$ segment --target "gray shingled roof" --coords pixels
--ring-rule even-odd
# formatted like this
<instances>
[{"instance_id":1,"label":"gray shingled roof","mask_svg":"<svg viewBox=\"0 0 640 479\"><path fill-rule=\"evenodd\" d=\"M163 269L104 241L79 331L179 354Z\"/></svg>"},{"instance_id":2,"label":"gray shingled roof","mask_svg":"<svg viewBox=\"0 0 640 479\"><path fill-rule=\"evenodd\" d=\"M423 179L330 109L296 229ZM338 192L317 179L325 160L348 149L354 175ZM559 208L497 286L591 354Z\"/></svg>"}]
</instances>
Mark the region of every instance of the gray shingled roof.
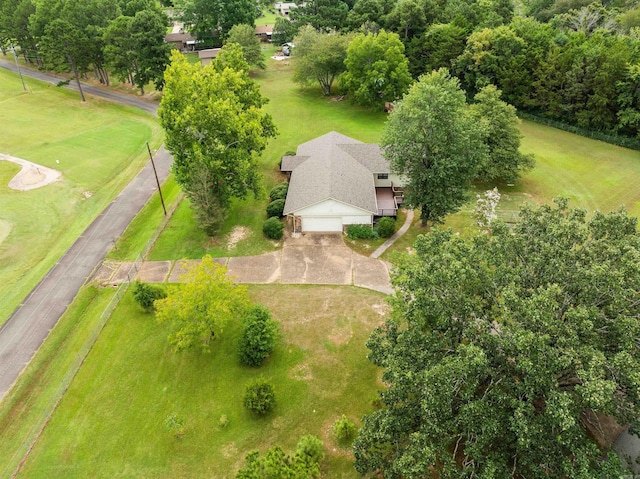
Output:
<instances>
[{"instance_id":1,"label":"gray shingled roof","mask_svg":"<svg viewBox=\"0 0 640 479\"><path fill-rule=\"evenodd\" d=\"M287 167L293 166L289 188L284 209L285 215L320 202L330 198L362 209L373 214L377 214L377 207L372 167L380 163L380 151L378 145L368 145L336 132L332 132L298 146L296 158L302 159L296 166L292 160L287 160ZM367 151L373 155L371 161L365 158ZM283 168L286 158L292 159L293 157L283 157ZM374 171L383 173L388 170L388 163L385 171Z\"/></svg>"},{"instance_id":2,"label":"gray shingled roof","mask_svg":"<svg viewBox=\"0 0 640 479\"><path fill-rule=\"evenodd\" d=\"M367 144L361 143L359 144L348 144L340 145L340 148L347 152L350 156L359 162L369 170L372 174L383 173L390 173L390 163L383 157L382 150L377 144Z\"/></svg>"},{"instance_id":3,"label":"gray shingled roof","mask_svg":"<svg viewBox=\"0 0 640 479\"><path fill-rule=\"evenodd\" d=\"M292 171L303 162L309 158L308 156L283 156L282 158L280 171L285 172L290 172Z\"/></svg>"}]
</instances>

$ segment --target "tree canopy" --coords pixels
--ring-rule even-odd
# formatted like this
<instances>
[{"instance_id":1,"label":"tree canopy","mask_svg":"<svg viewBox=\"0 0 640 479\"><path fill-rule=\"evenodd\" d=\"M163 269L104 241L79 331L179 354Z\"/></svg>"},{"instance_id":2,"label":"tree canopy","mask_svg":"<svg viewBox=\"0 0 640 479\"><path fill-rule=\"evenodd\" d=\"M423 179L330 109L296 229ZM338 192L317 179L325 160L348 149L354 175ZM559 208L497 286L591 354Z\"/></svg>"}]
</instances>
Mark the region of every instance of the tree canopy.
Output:
<instances>
[{"instance_id":1,"label":"tree canopy","mask_svg":"<svg viewBox=\"0 0 640 479\"><path fill-rule=\"evenodd\" d=\"M294 66L294 81L303 84L319 82L324 95L330 95L334 80L346 69L345 62L349 40L348 36L337 34L321 34L310 26L306 26L301 29L294 40L296 47L293 51L296 59Z\"/></svg>"},{"instance_id":2,"label":"tree canopy","mask_svg":"<svg viewBox=\"0 0 640 479\"><path fill-rule=\"evenodd\" d=\"M396 33L382 31L377 34L370 33L356 35L349 44L345 61L346 71L341 77L341 84L352 95L356 103L368 106L382 105L383 101L394 101L400 98L407 91L412 80L408 70L408 61L404 54L404 46Z\"/></svg>"},{"instance_id":3,"label":"tree canopy","mask_svg":"<svg viewBox=\"0 0 640 479\"><path fill-rule=\"evenodd\" d=\"M600 414L612 416L620 423L637 427L640 386L640 320L640 241L636 220L622 210L605 215L597 212L589 220L585 211L568 208L566 200L558 200L558 205L523 209L513 230L494 222L493 235L464 239L448 231L436 231L417 238L414 255L405 255L392 278L396 288L391 319L374 331L368 343L371 361L384 368L383 381L389 387L380 394L384 407L367 416L354 446L357 470L362 474L379 471L387 478L469 478L473 477L563 479L594 477L620 477L620 463L614 452L600 450L585 427L591 421L591 431L598 431Z\"/></svg>"},{"instance_id":4,"label":"tree canopy","mask_svg":"<svg viewBox=\"0 0 640 479\"><path fill-rule=\"evenodd\" d=\"M445 215L456 211L466 200L470 182L475 177L480 166L486 157L486 147L484 143L482 126L470 114L466 104L464 92L460 89L458 80L451 77L445 68L420 77L391 114L384 131L381 144L393 171L406 177L407 203L421 210L422 223L441 222Z\"/></svg>"},{"instance_id":5,"label":"tree canopy","mask_svg":"<svg viewBox=\"0 0 640 479\"><path fill-rule=\"evenodd\" d=\"M246 60L247 64L256 66L262 69L266 68L261 48L260 41L255 34L255 30L252 26L244 24L239 24L233 26L230 30L227 37L226 43L236 43L241 46L245 61Z\"/></svg>"},{"instance_id":6,"label":"tree canopy","mask_svg":"<svg viewBox=\"0 0 640 479\"><path fill-rule=\"evenodd\" d=\"M236 319L240 322L250 307L246 286L234 284L226 275L226 268L218 264L209 256L205 256L199 265L190 268L182 279L184 284L172 286L165 299L155 300L156 315L158 322L170 321L175 324L175 330L168 338L177 350L196 348L206 351L210 351L210 343L224 328L227 323Z\"/></svg>"},{"instance_id":7,"label":"tree canopy","mask_svg":"<svg viewBox=\"0 0 640 479\"><path fill-rule=\"evenodd\" d=\"M535 161L533 155L525 155L519 151L520 142L522 135L518 127L520 121L517 116L515 108L500 99L501 93L494 85L487 85L474 98L475 102L470 107L472 116L479 122L483 122L483 131L484 141L488 149L486 158L479 168L476 178L484 182L504 181L508 183L516 181L522 172L529 170L534 167Z\"/></svg>"},{"instance_id":8,"label":"tree canopy","mask_svg":"<svg viewBox=\"0 0 640 479\"><path fill-rule=\"evenodd\" d=\"M182 54L175 52L165 74L166 85L158 114L166 135L166 145L174 156L173 173L190 200L200 224L207 233L213 234L221 224L231 197L242 198L249 193L258 194L260 190L260 178L257 166L258 155L263 151L269 138L276 136L276 129L271 117L261 110L266 101L248 74L249 69L239 45L232 43L225 46L211 64L204 67L190 64Z\"/></svg>"}]
</instances>

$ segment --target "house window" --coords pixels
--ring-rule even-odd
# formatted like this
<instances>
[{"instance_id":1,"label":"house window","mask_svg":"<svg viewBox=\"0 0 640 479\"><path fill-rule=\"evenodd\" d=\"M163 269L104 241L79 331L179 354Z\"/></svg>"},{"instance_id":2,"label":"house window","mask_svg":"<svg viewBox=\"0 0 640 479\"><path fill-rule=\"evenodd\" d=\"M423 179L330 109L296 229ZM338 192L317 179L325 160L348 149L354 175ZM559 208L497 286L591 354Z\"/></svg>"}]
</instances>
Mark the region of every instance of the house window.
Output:
<instances>
[{"instance_id":1,"label":"house window","mask_svg":"<svg viewBox=\"0 0 640 479\"><path fill-rule=\"evenodd\" d=\"M388 179L388 174L384 173L385 174L377 174L378 181L379 180L384 180Z\"/></svg>"}]
</instances>

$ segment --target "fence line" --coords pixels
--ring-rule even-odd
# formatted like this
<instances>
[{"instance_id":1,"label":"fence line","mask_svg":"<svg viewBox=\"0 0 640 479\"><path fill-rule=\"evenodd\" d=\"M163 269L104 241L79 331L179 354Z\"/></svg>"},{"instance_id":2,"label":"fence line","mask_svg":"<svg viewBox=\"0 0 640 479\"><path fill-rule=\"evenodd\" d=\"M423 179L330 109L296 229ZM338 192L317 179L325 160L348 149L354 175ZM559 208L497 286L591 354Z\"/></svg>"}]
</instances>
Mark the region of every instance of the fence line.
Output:
<instances>
[{"instance_id":1,"label":"fence line","mask_svg":"<svg viewBox=\"0 0 640 479\"><path fill-rule=\"evenodd\" d=\"M19 472L63 397L111 316L113 312L119 304L140 269L141 264L148 255L162 232L166 227L171 217L183 199L185 194L180 194L172 204L161 224L155 229L151 237L130 267L127 273L127 281L118 285L116 292L102 313L70 365L49 402L45 407L40 417L30 430L22 445L14 454L2 473L2 477L15 478Z\"/></svg>"}]
</instances>

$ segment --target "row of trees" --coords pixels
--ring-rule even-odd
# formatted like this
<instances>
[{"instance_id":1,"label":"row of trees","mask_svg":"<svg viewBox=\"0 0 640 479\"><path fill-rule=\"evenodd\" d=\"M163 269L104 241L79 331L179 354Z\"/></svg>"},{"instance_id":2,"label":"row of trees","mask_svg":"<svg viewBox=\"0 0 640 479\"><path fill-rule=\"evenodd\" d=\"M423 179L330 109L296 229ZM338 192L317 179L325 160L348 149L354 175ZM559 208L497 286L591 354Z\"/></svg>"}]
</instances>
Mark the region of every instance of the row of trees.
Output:
<instances>
[{"instance_id":1,"label":"row of trees","mask_svg":"<svg viewBox=\"0 0 640 479\"><path fill-rule=\"evenodd\" d=\"M159 88L163 85L163 73L168 61L169 47L164 40L169 20L156 0L88 0L84 1L60 0L43 1L29 0L0 0L0 44L5 47L9 45L19 46L26 60L46 68L59 71L72 71L77 79L92 70L99 81L106 84L110 83L109 70L119 79L134 84L144 93L144 86L151 81Z\"/></svg>"},{"instance_id":2,"label":"row of trees","mask_svg":"<svg viewBox=\"0 0 640 479\"><path fill-rule=\"evenodd\" d=\"M398 34L388 32L351 34L323 34L310 27L303 28L297 35L295 78L300 83L319 82L325 95L330 95L333 81L338 77L343 91L348 91L357 103L374 106L401 98L412 82L412 77L443 67L459 78L468 97L472 98L484 87L492 84L502 90L505 100L520 109L584 128L634 137L640 133L640 30L635 30L629 35L618 35L602 30L591 32L567 30L563 31L530 18L516 17L510 24L479 30L469 34L465 28L455 23L433 25L421 36L409 42L405 57L405 48Z\"/></svg>"}]
</instances>

